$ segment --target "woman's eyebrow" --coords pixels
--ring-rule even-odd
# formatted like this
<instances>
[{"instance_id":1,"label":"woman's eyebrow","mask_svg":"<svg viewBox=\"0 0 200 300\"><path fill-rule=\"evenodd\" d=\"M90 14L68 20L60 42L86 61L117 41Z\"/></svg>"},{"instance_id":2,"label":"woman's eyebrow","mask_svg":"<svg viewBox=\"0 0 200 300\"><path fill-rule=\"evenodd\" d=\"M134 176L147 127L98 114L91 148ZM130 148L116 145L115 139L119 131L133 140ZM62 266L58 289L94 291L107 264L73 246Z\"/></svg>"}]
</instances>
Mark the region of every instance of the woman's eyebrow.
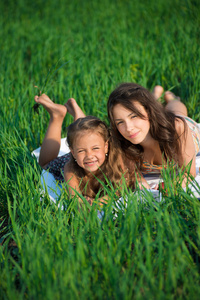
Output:
<instances>
[{"instance_id":1,"label":"woman's eyebrow","mask_svg":"<svg viewBox=\"0 0 200 300\"><path fill-rule=\"evenodd\" d=\"M134 114L136 113L132 112L126 117L129 117ZM115 119L115 121L121 120L123 118L117 118L119 119Z\"/></svg>"}]
</instances>

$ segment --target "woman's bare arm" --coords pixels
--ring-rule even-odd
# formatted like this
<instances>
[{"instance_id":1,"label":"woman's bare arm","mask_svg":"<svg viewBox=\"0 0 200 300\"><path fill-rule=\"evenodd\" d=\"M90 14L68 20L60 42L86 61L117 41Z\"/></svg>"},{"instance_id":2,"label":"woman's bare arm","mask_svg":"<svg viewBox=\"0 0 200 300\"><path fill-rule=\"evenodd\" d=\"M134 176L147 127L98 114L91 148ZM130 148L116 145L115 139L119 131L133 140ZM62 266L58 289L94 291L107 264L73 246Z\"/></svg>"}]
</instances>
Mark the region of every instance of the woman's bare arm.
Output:
<instances>
[{"instance_id":1,"label":"woman's bare arm","mask_svg":"<svg viewBox=\"0 0 200 300\"><path fill-rule=\"evenodd\" d=\"M177 120L175 125L179 137L180 147L180 152L178 156L178 162L180 167L186 167L190 162L191 164L190 174L195 177L196 175L196 158L195 147L191 131L189 127L186 122L185 127L182 120Z\"/></svg>"},{"instance_id":2,"label":"woman's bare arm","mask_svg":"<svg viewBox=\"0 0 200 300\"><path fill-rule=\"evenodd\" d=\"M185 127L182 120L177 120L175 125L179 137L180 147L180 151L178 155L178 161L179 167L184 169L187 165L191 163L190 172L190 176L191 174L194 178L196 175L196 158L195 147L191 131L189 127L186 122ZM188 181L188 176L185 176L184 180L182 182L182 187L185 187Z\"/></svg>"}]
</instances>

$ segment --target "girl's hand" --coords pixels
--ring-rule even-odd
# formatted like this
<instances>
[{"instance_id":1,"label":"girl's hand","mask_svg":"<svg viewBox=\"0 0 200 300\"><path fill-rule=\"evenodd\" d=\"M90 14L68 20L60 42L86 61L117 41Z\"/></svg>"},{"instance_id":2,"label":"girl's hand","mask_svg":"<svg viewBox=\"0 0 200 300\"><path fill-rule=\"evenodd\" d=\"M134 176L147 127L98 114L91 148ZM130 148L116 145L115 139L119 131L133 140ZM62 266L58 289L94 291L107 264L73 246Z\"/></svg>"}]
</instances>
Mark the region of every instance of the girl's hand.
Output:
<instances>
[{"instance_id":1,"label":"girl's hand","mask_svg":"<svg viewBox=\"0 0 200 300\"><path fill-rule=\"evenodd\" d=\"M155 190L159 190L159 184L157 184L152 188Z\"/></svg>"},{"instance_id":2,"label":"girl's hand","mask_svg":"<svg viewBox=\"0 0 200 300\"><path fill-rule=\"evenodd\" d=\"M149 189L151 188L145 179L143 177L143 181L139 182L138 183L140 190L144 188Z\"/></svg>"}]
</instances>

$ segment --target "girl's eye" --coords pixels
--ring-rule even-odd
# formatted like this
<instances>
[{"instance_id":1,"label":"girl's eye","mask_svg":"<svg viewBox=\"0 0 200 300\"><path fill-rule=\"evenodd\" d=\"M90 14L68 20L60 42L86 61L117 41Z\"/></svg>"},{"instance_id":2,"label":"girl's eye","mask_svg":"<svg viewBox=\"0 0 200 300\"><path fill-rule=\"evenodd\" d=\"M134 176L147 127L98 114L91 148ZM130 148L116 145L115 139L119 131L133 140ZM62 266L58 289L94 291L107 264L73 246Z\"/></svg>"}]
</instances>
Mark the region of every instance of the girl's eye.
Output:
<instances>
[{"instance_id":1,"label":"girl's eye","mask_svg":"<svg viewBox=\"0 0 200 300\"><path fill-rule=\"evenodd\" d=\"M122 121L120 121L115 124L118 126L124 122Z\"/></svg>"},{"instance_id":2,"label":"girl's eye","mask_svg":"<svg viewBox=\"0 0 200 300\"><path fill-rule=\"evenodd\" d=\"M136 115L132 115L131 118L132 119L138 117Z\"/></svg>"}]
</instances>

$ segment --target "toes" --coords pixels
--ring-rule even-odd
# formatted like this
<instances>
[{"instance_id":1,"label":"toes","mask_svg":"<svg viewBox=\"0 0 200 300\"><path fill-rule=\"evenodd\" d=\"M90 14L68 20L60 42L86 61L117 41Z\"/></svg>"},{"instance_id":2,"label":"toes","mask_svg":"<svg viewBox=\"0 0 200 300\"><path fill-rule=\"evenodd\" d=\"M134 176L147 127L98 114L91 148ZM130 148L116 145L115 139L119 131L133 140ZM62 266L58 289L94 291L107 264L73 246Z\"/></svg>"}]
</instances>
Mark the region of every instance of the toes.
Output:
<instances>
[{"instance_id":1,"label":"toes","mask_svg":"<svg viewBox=\"0 0 200 300\"><path fill-rule=\"evenodd\" d=\"M34 98L34 99L37 103L39 100L39 96L37 94Z\"/></svg>"},{"instance_id":2,"label":"toes","mask_svg":"<svg viewBox=\"0 0 200 300\"><path fill-rule=\"evenodd\" d=\"M156 85L153 90L153 94L156 99L159 99L162 95L164 91L163 87L159 85Z\"/></svg>"},{"instance_id":3,"label":"toes","mask_svg":"<svg viewBox=\"0 0 200 300\"><path fill-rule=\"evenodd\" d=\"M164 98L167 103L171 101L176 100L180 101L180 97L177 96L170 91L166 91L164 95Z\"/></svg>"},{"instance_id":4,"label":"toes","mask_svg":"<svg viewBox=\"0 0 200 300\"><path fill-rule=\"evenodd\" d=\"M69 103L75 101L77 101L73 98L69 98L67 101L67 103Z\"/></svg>"},{"instance_id":5,"label":"toes","mask_svg":"<svg viewBox=\"0 0 200 300\"><path fill-rule=\"evenodd\" d=\"M48 100L52 101L44 92L40 97L42 97L44 99L50 101Z\"/></svg>"}]
</instances>

